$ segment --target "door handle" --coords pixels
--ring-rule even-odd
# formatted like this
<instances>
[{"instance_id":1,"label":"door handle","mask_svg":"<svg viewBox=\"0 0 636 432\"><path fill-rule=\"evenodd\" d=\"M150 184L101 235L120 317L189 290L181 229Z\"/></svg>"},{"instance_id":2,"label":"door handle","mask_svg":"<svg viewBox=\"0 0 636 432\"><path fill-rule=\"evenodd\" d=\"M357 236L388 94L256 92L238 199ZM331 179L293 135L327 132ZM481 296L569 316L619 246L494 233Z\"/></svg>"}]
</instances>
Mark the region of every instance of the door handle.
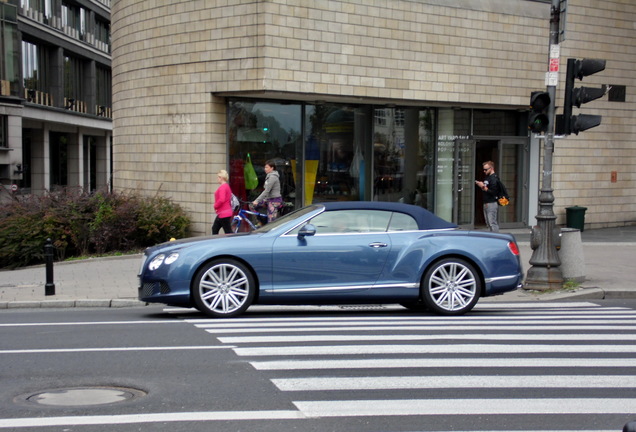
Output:
<instances>
[{"instance_id":1,"label":"door handle","mask_svg":"<svg viewBox=\"0 0 636 432\"><path fill-rule=\"evenodd\" d=\"M370 247L378 249L379 248L387 247L388 245L388 244L380 242L374 242L369 244Z\"/></svg>"}]
</instances>

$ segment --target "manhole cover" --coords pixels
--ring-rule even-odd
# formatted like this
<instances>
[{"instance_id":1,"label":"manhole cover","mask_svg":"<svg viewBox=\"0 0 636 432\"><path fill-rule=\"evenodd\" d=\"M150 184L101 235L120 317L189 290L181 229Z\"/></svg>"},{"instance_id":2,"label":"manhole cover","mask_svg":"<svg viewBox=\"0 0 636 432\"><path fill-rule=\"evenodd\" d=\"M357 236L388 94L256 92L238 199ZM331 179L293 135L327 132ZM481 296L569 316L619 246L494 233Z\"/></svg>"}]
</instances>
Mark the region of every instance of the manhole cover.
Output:
<instances>
[{"instance_id":1,"label":"manhole cover","mask_svg":"<svg viewBox=\"0 0 636 432\"><path fill-rule=\"evenodd\" d=\"M135 389L118 387L75 387L71 388L52 389L20 397L19 399L32 403L49 406L82 406L103 405L129 401L136 398L147 395L143 391Z\"/></svg>"}]
</instances>

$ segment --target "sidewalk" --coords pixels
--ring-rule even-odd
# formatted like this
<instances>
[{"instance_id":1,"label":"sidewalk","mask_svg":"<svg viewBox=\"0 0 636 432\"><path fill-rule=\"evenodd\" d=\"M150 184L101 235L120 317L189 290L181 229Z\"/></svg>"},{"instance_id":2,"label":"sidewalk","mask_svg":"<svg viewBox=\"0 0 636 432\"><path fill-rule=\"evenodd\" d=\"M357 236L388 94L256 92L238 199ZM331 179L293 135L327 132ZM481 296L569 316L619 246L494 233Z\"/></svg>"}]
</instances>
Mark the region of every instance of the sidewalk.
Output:
<instances>
[{"instance_id":1,"label":"sidewalk","mask_svg":"<svg viewBox=\"0 0 636 432\"><path fill-rule=\"evenodd\" d=\"M0 309L14 308L67 307L114 307L141 306L145 304L137 300L137 273L141 264L142 254L128 256L101 258L55 263L54 270L55 295L45 296L45 266L38 266L8 271L0 271ZM552 300L569 298L588 299L617 298L636 298L636 226L588 230L581 233L585 280L577 289L550 293L520 290L495 297L489 297L482 301L515 301ZM524 273L528 271L532 251L530 247L530 229L510 231L519 243Z\"/></svg>"}]
</instances>

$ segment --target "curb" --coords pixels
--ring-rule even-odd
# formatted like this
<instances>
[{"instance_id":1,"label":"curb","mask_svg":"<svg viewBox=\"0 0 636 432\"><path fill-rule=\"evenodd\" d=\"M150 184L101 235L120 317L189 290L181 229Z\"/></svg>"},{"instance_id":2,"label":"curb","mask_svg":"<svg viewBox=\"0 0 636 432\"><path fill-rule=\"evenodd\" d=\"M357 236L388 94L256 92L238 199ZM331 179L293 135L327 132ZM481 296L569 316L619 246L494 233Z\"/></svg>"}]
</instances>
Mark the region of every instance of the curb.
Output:
<instances>
[{"instance_id":1,"label":"curb","mask_svg":"<svg viewBox=\"0 0 636 432\"><path fill-rule=\"evenodd\" d=\"M59 300L51 300L15 301L0 302L0 309L42 309L49 308L53 309L66 308L114 308L137 307L144 307L148 305L147 303L132 299L81 299L77 300L69 299L67 300L61 299Z\"/></svg>"}]
</instances>

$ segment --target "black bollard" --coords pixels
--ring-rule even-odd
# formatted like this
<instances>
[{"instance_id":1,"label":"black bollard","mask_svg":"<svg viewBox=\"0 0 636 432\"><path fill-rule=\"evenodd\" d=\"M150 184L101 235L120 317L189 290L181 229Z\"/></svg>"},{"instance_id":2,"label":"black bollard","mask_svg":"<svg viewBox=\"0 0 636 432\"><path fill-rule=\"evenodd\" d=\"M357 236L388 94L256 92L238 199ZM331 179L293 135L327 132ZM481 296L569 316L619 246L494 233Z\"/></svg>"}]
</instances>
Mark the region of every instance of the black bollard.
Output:
<instances>
[{"instance_id":1,"label":"black bollard","mask_svg":"<svg viewBox=\"0 0 636 432\"><path fill-rule=\"evenodd\" d=\"M623 432L636 432L636 421L631 421L624 425Z\"/></svg>"},{"instance_id":2,"label":"black bollard","mask_svg":"<svg viewBox=\"0 0 636 432\"><path fill-rule=\"evenodd\" d=\"M55 295L55 286L54 281L53 270L54 247L50 238L46 240L44 248L44 252L46 268L46 277L45 292L45 296Z\"/></svg>"}]
</instances>

